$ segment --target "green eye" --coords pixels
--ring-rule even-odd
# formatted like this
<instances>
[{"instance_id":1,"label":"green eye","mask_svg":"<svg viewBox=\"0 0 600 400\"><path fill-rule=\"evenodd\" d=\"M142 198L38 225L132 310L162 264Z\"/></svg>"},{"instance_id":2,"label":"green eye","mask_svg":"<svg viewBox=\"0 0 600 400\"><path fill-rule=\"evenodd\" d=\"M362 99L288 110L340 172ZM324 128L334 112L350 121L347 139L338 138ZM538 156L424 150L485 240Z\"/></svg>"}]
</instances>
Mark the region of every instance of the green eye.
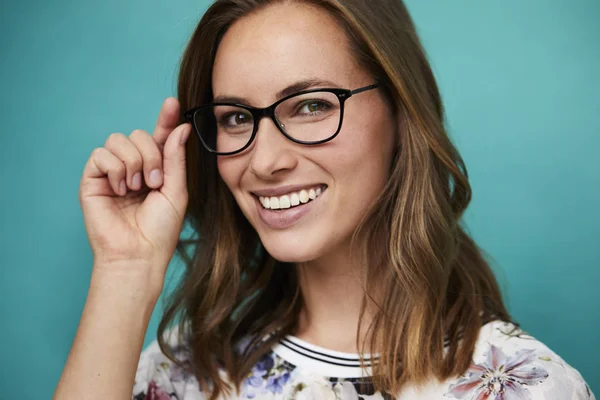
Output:
<instances>
[{"instance_id":1,"label":"green eye","mask_svg":"<svg viewBox=\"0 0 600 400\"><path fill-rule=\"evenodd\" d=\"M320 110L322 105L322 104L315 102L308 104L308 110L311 112L315 112Z\"/></svg>"},{"instance_id":2,"label":"green eye","mask_svg":"<svg viewBox=\"0 0 600 400\"><path fill-rule=\"evenodd\" d=\"M312 114L328 110L330 108L328 104L322 101L318 101L314 100L313 101L309 101L304 103L299 111L303 114Z\"/></svg>"}]
</instances>

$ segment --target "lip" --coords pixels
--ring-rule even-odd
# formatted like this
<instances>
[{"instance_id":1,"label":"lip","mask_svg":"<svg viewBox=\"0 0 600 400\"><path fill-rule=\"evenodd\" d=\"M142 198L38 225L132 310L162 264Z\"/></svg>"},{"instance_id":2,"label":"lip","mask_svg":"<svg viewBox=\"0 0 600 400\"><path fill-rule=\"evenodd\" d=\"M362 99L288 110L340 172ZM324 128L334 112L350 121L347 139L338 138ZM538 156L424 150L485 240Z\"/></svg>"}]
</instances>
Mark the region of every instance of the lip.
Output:
<instances>
[{"instance_id":1,"label":"lip","mask_svg":"<svg viewBox=\"0 0 600 400\"><path fill-rule=\"evenodd\" d=\"M307 189L319 187L324 191L327 186L328 185L316 183L315 184L301 185L288 185L275 188L269 188L261 190L252 191L251 193L257 196L265 197L278 196L300 191L303 189Z\"/></svg>"},{"instance_id":2,"label":"lip","mask_svg":"<svg viewBox=\"0 0 600 400\"><path fill-rule=\"evenodd\" d=\"M305 204L281 210L269 210L264 208L259 201L258 196L254 196L255 202L258 212L259 217L264 224L270 228L279 230L288 228L294 225L299 221L317 208L318 208L322 201L322 197L326 194L327 190L323 190L323 192L315 199ZM300 188L307 188L304 186Z\"/></svg>"}]
</instances>

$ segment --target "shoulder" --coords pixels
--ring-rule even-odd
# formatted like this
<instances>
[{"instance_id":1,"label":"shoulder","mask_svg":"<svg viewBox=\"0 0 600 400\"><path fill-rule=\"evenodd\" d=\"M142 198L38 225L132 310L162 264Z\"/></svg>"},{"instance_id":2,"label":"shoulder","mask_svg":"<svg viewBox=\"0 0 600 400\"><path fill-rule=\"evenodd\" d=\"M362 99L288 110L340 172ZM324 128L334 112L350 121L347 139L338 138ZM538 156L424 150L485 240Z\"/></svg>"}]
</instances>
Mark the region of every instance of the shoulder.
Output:
<instances>
[{"instance_id":1,"label":"shoulder","mask_svg":"<svg viewBox=\"0 0 600 400\"><path fill-rule=\"evenodd\" d=\"M141 352L136 373L133 391L133 400L153 399L162 400L189 398L203 399L196 377L189 373L185 367L189 362L189 347L179 334L178 328L173 328L164 336L170 351L182 365L174 362L163 353L156 339Z\"/></svg>"},{"instance_id":2,"label":"shoulder","mask_svg":"<svg viewBox=\"0 0 600 400\"><path fill-rule=\"evenodd\" d=\"M493 394L494 398L539 400L544 399L560 399L589 400L596 399L578 371L566 363L563 359L541 342L523 331L513 324L501 321L493 321L482 327L475 350L472 364L463 376L449 383L444 397L460 399L487 398Z\"/></svg>"}]
</instances>

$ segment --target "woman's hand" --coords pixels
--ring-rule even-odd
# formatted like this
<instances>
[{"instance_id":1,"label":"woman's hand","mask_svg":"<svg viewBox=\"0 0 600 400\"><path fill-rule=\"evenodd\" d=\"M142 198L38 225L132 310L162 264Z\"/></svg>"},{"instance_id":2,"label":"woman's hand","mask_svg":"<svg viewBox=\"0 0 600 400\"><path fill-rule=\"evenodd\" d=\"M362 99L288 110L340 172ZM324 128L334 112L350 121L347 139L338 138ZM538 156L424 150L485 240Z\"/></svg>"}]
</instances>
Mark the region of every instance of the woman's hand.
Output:
<instances>
[{"instance_id":1,"label":"woman's hand","mask_svg":"<svg viewBox=\"0 0 600 400\"><path fill-rule=\"evenodd\" d=\"M119 274L131 272L136 274L141 272L161 285L167 266L174 253L181 229L188 201L186 180L185 143L191 131L190 123L177 126L180 108L179 102L173 98L169 98L163 103L153 135L141 130L135 130L128 137L120 133L111 134L103 147L97 148L93 151L85 167L80 185L79 196L87 233L94 257L94 268Z\"/></svg>"},{"instance_id":2,"label":"woman's hand","mask_svg":"<svg viewBox=\"0 0 600 400\"><path fill-rule=\"evenodd\" d=\"M177 126L180 106L176 99L170 98L164 101L153 136L141 130L134 131L129 137L119 134L112 134L103 147L94 150L85 167L80 186L79 196L87 232L94 256L94 267L86 303L72 348L54 396L56 400L81 398L98 399L131 399L132 386L146 330L164 281L165 270L173 255L183 222L188 200L186 181L185 144L191 130L189 123Z\"/></svg>"}]
</instances>

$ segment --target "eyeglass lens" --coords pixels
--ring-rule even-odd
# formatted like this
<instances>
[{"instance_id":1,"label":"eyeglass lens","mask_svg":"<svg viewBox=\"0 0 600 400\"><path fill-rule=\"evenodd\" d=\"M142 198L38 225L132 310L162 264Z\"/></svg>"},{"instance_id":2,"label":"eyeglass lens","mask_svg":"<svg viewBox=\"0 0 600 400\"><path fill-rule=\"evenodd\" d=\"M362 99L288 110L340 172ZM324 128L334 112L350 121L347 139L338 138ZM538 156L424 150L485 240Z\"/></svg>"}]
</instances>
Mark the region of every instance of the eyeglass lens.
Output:
<instances>
[{"instance_id":1,"label":"eyeglass lens","mask_svg":"<svg viewBox=\"0 0 600 400\"><path fill-rule=\"evenodd\" d=\"M275 109L275 116L284 132L291 137L301 142L316 142L327 139L335 134L339 126L341 115L341 109L340 102L336 94L329 92L313 92L292 97L277 105ZM194 118L203 140L213 150L222 153L237 151L244 147L251 139L255 123L252 113L248 110L240 107L225 105L217 105L197 111Z\"/></svg>"}]
</instances>

